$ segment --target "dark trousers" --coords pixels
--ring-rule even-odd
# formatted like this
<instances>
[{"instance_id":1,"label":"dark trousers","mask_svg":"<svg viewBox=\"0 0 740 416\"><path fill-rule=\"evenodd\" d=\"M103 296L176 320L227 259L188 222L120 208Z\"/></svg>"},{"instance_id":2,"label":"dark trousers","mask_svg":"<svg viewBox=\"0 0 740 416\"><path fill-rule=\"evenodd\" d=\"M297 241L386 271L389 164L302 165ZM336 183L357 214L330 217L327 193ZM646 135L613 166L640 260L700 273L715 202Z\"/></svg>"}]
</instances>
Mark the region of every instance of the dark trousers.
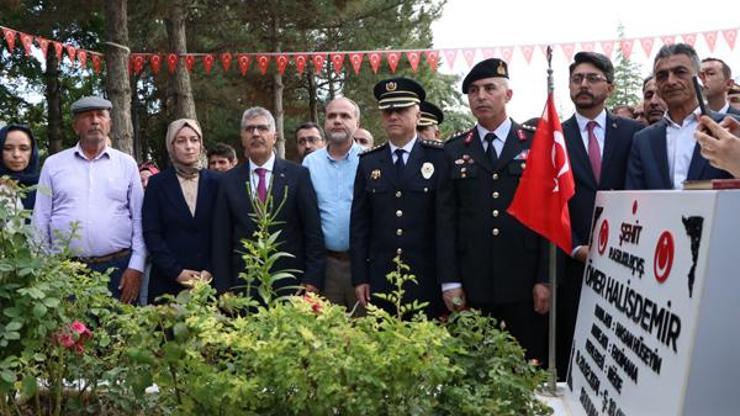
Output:
<instances>
[{"instance_id":1,"label":"dark trousers","mask_svg":"<svg viewBox=\"0 0 740 416\"><path fill-rule=\"evenodd\" d=\"M114 269L109 273L110 279L108 287L113 297L120 300L121 294L119 287L123 273L128 267L131 255L129 255L103 263L87 263L87 266L90 270L103 273L110 268Z\"/></svg>"},{"instance_id":2,"label":"dark trousers","mask_svg":"<svg viewBox=\"0 0 740 416\"><path fill-rule=\"evenodd\" d=\"M505 328L517 341L525 351L525 356L526 360L537 359L540 363L544 363L546 358L547 326L547 315L540 315L534 311L533 300L502 304L471 304L470 307L480 310L485 315L495 318L500 326L504 323Z\"/></svg>"},{"instance_id":3,"label":"dark trousers","mask_svg":"<svg viewBox=\"0 0 740 416\"><path fill-rule=\"evenodd\" d=\"M579 303L582 280L582 268L580 274L576 271L567 275L561 275L557 290L556 345L556 364L559 382L565 380L569 364L577 318Z\"/></svg>"}]
</instances>

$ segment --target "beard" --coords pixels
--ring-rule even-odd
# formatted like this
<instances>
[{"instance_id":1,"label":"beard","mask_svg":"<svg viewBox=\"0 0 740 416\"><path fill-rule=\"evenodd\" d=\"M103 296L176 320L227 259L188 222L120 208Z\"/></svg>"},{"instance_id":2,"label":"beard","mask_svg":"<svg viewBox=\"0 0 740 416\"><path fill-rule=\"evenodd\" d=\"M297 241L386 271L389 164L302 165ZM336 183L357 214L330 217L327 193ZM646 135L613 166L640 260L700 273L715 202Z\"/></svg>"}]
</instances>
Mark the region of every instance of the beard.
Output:
<instances>
[{"instance_id":1,"label":"beard","mask_svg":"<svg viewBox=\"0 0 740 416\"><path fill-rule=\"evenodd\" d=\"M348 140L350 136L347 132L343 131L341 132L327 132L327 137L331 142L338 143L343 143Z\"/></svg>"}]
</instances>

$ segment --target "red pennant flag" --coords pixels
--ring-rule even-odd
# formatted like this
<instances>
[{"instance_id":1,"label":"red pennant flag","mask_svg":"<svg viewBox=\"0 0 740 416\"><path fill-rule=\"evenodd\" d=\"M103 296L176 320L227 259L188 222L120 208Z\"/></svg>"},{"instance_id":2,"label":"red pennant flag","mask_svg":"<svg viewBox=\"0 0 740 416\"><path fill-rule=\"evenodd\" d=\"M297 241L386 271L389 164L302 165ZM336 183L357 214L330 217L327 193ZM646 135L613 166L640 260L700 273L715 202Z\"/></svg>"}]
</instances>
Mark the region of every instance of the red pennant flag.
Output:
<instances>
[{"instance_id":1,"label":"red pennant flag","mask_svg":"<svg viewBox=\"0 0 740 416\"><path fill-rule=\"evenodd\" d=\"M567 253L572 252L571 228L568 201L575 193L575 184L562 131L552 93L548 95L545 110L536 130L528 156L527 166L521 178L512 202L506 211L526 226L551 241Z\"/></svg>"},{"instance_id":2,"label":"red pennant flag","mask_svg":"<svg viewBox=\"0 0 740 416\"><path fill-rule=\"evenodd\" d=\"M32 36L25 33L20 32L20 35L19 35L22 46L23 45L26 55L26 56L30 56L31 52L31 47L33 43L33 38Z\"/></svg>"},{"instance_id":3,"label":"red pennant flag","mask_svg":"<svg viewBox=\"0 0 740 416\"><path fill-rule=\"evenodd\" d=\"M581 42L581 49L586 52L593 52L595 48L595 43L593 42Z\"/></svg>"},{"instance_id":4,"label":"red pennant flag","mask_svg":"<svg viewBox=\"0 0 740 416\"><path fill-rule=\"evenodd\" d=\"M436 72L438 67L439 53L440 52L436 50L433 50L429 51L425 51L425 56L427 64L429 65L432 70L432 71Z\"/></svg>"},{"instance_id":5,"label":"red pennant flag","mask_svg":"<svg viewBox=\"0 0 740 416\"><path fill-rule=\"evenodd\" d=\"M371 67L372 71L377 75L380 65L382 59L380 54L378 53L371 53L369 56L369 60Z\"/></svg>"},{"instance_id":6,"label":"red pennant flag","mask_svg":"<svg viewBox=\"0 0 740 416\"><path fill-rule=\"evenodd\" d=\"M696 39L696 33L686 33L688 34L683 34L681 35L684 42L684 43L688 44L693 47L695 43Z\"/></svg>"},{"instance_id":7,"label":"red pennant flag","mask_svg":"<svg viewBox=\"0 0 740 416\"><path fill-rule=\"evenodd\" d=\"M307 63L307 57L304 53L299 55L295 55L294 57L294 61L296 65L296 69L298 73L302 75L304 71L306 63Z\"/></svg>"},{"instance_id":8,"label":"red pennant flag","mask_svg":"<svg viewBox=\"0 0 740 416\"><path fill-rule=\"evenodd\" d=\"M15 45L16 32L12 30L7 28L3 28L3 34L9 50L12 53L14 49Z\"/></svg>"},{"instance_id":9,"label":"red pennant flag","mask_svg":"<svg viewBox=\"0 0 740 416\"><path fill-rule=\"evenodd\" d=\"M237 56L237 62L239 67L240 73L244 76L245 76L248 70L249 66L251 62L250 56L246 54L241 54Z\"/></svg>"},{"instance_id":10,"label":"red pennant flag","mask_svg":"<svg viewBox=\"0 0 740 416\"><path fill-rule=\"evenodd\" d=\"M319 74L322 72L326 57L325 55L321 54L313 54L312 57L312 62L314 66L315 74Z\"/></svg>"},{"instance_id":11,"label":"red pennant flag","mask_svg":"<svg viewBox=\"0 0 740 416\"><path fill-rule=\"evenodd\" d=\"M458 49L444 49L443 52L448 64L450 69L453 69L456 58L457 57Z\"/></svg>"},{"instance_id":12,"label":"red pennant flag","mask_svg":"<svg viewBox=\"0 0 740 416\"><path fill-rule=\"evenodd\" d=\"M386 59L388 63L390 69L392 73L395 73L400 59L400 53L396 52L386 52Z\"/></svg>"},{"instance_id":13,"label":"red pennant flag","mask_svg":"<svg viewBox=\"0 0 740 416\"><path fill-rule=\"evenodd\" d=\"M661 41L662 41L664 45L671 45L675 43L675 35L668 35L664 36L661 36Z\"/></svg>"},{"instance_id":14,"label":"red pennant flag","mask_svg":"<svg viewBox=\"0 0 740 416\"><path fill-rule=\"evenodd\" d=\"M730 29L726 30L723 30L722 32L725 39L727 43L731 50L734 50L735 43L737 35L737 29Z\"/></svg>"},{"instance_id":15,"label":"red pennant flag","mask_svg":"<svg viewBox=\"0 0 740 416\"><path fill-rule=\"evenodd\" d=\"M640 43L644 52L645 52L646 56L650 57L653 47L654 43L654 39L651 37L640 38Z\"/></svg>"},{"instance_id":16,"label":"red pennant flag","mask_svg":"<svg viewBox=\"0 0 740 416\"><path fill-rule=\"evenodd\" d=\"M94 73L99 74L101 70L102 58L102 56L94 52L91 56L93 65Z\"/></svg>"},{"instance_id":17,"label":"red pennant flag","mask_svg":"<svg viewBox=\"0 0 740 416\"><path fill-rule=\"evenodd\" d=\"M81 68L86 68L87 66L87 51L85 50L78 50L77 53L77 57L78 61L80 64Z\"/></svg>"},{"instance_id":18,"label":"red pennant flag","mask_svg":"<svg viewBox=\"0 0 740 416\"><path fill-rule=\"evenodd\" d=\"M564 44L560 44L561 49L568 61L572 61L574 52L575 47L575 43L562 43Z\"/></svg>"},{"instance_id":19,"label":"red pennant flag","mask_svg":"<svg viewBox=\"0 0 740 416\"><path fill-rule=\"evenodd\" d=\"M220 59L224 72L228 72L232 63L233 58L231 53L227 52L220 54Z\"/></svg>"},{"instance_id":20,"label":"red pennant flag","mask_svg":"<svg viewBox=\"0 0 740 416\"><path fill-rule=\"evenodd\" d=\"M72 45L65 45L65 50L66 48L67 55L70 61L70 64L74 64L75 59L76 55L76 48Z\"/></svg>"},{"instance_id":21,"label":"red pennant flag","mask_svg":"<svg viewBox=\"0 0 740 416\"><path fill-rule=\"evenodd\" d=\"M278 71L280 75L283 75L286 69L289 62L289 58L288 55L279 55L276 59L276 63Z\"/></svg>"},{"instance_id":22,"label":"red pennant flag","mask_svg":"<svg viewBox=\"0 0 740 416\"><path fill-rule=\"evenodd\" d=\"M257 63L259 68L262 75L265 75L268 69L270 61L270 56L266 55L258 55L256 59L257 59Z\"/></svg>"},{"instance_id":23,"label":"red pennant flag","mask_svg":"<svg viewBox=\"0 0 740 416\"><path fill-rule=\"evenodd\" d=\"M620 49L623 55L626 59L629 59L632 52L634 41L634 39L623 39L621 40L620 41Z\"/></svg>"},{"instance_id":24,"label":"red pennant flag","mask_svg":"<svg viewBox=\"0 0 740 416\"><path fill-rule=\"evenodd\" d=\"M410 52L406 52L406 56L409 62L411 68L414 73L416 73L418 69L418 65L420 61L421 57L419 52L417 51L408 51Z\"/></svg>"},{"instance_id":25,"label":"red pennant flag","mask_svg":"<svg viewBox=\"0 0 740 416\"><path fill-rule=\"evenodd\" d=\"M214 56L210 54L207 54L202 57L204 67L206 74L210 74L211 72L212 66L215 60Z\"/></svg>"},{"instance_id":26,"label":"red pennant flag","mask_svg":"<svg viewBox=\"0 0 740 416\"><path fill-rule=\"evenodd\" d=\"M717 31L709 31L707 32L703 32L703 35L706 42L709 48L710 52L714 52L715 47L717 38Z\"/></svg>"},{"instance_id":27,"label":"red pennant flag","mask_svg":"<svg viewBox=\"0 0 740 416\"><path fill-rule=\"evenodd\" d=\"M349 57L353 69L355 73L355 74L359 74L361 67L363 59L363 53L352 53Z\"/></svg>"},{"instance_id":28,"label":"red pennant flag","mask_svg":"<svg viewBox=\"0 0 740 416\"><path fill-rule=\"evenodd\" d=\"M476 48L470 48L468 49L463 49L463 55L465 60L469 67L472 67L475 61Z\"/></svg>"},{"instance_id":29,"label":"red pennant flag","mask_svg":"<svg viewBox=\"0 0 740 416\"><path fill-rule=\"evenodd\" d=\"M168 70L170 74L174 74L176 70L178 61L178 55L174 53L171 53L167 55L167 62Z\"/></svg>"},{"instance_id":30,"label":"red pennant flag","mask_svg":"<svg viewBox=\"0 0 740 416\"><path fill-rule=\"evenodd\" d=\"M335 53L330 55L330 57L334 71L336 74L340 74L342 70L344 59L344 54L342 53Z\"/></svg>"},{"instance_id":31,"label":"red pennant flag","mask_svg":"<svg viewBox=\"0 0 740 416\"><path fill-rule=\"evenodd\" d=\"M58 63L61 63L62 60L63 46L61 43L57 42L53 42L54 47L57 60Z\"/></svg>"},{"instance_id":32,"label":"red pennant flag","mask_svg":"<svg viewBox=\"0 0 740 416\"><path fill-rule=\"evenodd\" d=\"M158 74L161 70L162 58L159 54L152 54L149 60L150 61L150 65L154 74Z\"/></svg>"},{"instance_id":33,"label":"red pennant flag","mask_svg":"<svg viewBox=\"0 0 740 416\"><path fill-rule=\"evenodd\" d=\"M44 59L47 57L49 42L47 39L40 37L36 36L36 40L42 52Z\"/></svg>"},{"instance_id":34,"label":"red pennant flag","mask_svg":"<svg viewBox=\"0 0 740 416\"><path fill-rule=\"evenodd\" d=\"M614 46L614 42L613 40L610 40L606 41L602 41L601 44L601 48L605 55L610 58L612 54Z\"/></svg>"},{"instance_id":35,"label":"red pennant flag","mask_svg":"<svg viewBox=\"0 0 740 416\"><path fill-rule=\"evenodd\" d=\"M493 58L496 53L496 48L485 48L481 49L482 56L484 59L488 59Z\"/></svg>"},{"instance_id":36,"label":"red pennant flag","mask_svg":"<svg viewBox=\"0 0 740 416\"><path fill-rule=\"evenodd\" d=\"M134 74L140 74L142 71L146 60L144 55L140 54L131 54L131 58L130 61L132 69Z\"/></svg>"},{"instance_id":37,"label":"red pennant flag","mask_svg":"<svg viewBox=\"0 0 740 416\"><path fill-rule=\"evenodd\" d=\"M185 65L188 72L192 72L195 62L195 57L194 55L186 54L184 57Z\"/></svg>"},{"instance_id":38,"label":"red pennant flag","mask_svg":"<svg viewBox=\"0 0 740 416\"><path fill-rule=\"evenodd\" d=\"M513 47L511 46L504 46L506 47L501 47L501 51L502 57L505 62L510 62L513 55Z\"/></svg>"},{"instance_id":39,"label":"red pennant flag","mask_svg":"<svg viewBox=\"0 0 740 416\"><path fill-rule=\"evenodd\" d=\"M527 64L530 64L533 53L534 47L533 45L523 45L525 46L521 46L521 51L526 60Z\"/></svg>"}]
</instances>

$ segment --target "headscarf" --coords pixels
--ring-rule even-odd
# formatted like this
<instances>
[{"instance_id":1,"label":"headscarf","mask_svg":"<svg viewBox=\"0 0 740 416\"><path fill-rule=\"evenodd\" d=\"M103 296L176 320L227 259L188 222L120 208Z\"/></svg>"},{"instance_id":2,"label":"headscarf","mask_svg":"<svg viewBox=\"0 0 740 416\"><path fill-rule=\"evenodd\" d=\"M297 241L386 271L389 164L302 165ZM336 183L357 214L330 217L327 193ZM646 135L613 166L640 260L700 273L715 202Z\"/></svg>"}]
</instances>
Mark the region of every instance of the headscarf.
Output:
<instances>
[{"instance_id":1,"label":"headscarf","mask_svg":"<svg viewBox=\"0 0 740 416\"><path fill-rule=\"evenodd\" d=\"M16 172L11 170L5 166L0 157L0 176L7 176L24 186L32 186L37 185L39 178L39 163L38 146L30 128L24 125L14 124L10 124L0 129L0 149L3 148L8 134L13 131L21 131L27 134L31 142L31 154L28 165L22 172ZM32 209L35 202L35 191L30 191L25 197L22 202L26 209Z\"/></svg>"},{"instance_id":2,"label":"headscarf","mask_svg":"<svg viewBox=\"0 0 740 416\"><path fill-rule=\"evenodd\" d=\"M195 178L203 167L202 163L205 147L204 145L202 132L200 126L196 120L183 118L174 121L169 124L166 136L166 148L170 157L171 162L177 174L182 177L187 178ZM192 165L184 165L178 161L173 157L174 153L174 141L180 130L185 127L189 127L194 130L201 140L201 154L196 163Z\"/></svg>"}]
</instances>

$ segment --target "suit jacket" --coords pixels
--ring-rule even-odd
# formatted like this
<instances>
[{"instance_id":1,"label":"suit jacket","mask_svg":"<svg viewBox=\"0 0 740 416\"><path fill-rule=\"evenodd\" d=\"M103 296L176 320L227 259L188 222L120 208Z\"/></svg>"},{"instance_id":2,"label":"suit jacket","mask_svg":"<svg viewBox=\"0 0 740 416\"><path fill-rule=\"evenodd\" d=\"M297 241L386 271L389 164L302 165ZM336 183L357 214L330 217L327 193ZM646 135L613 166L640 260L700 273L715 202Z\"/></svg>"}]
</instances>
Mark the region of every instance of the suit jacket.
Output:
<instances>
[{"instance_id":1,"label":"suit jacket","mask_svg":"<svg viewBox=\"0 0 740 416\"><path fill-rule=\"evenodd\" d=\"M435 228L436 213L435 200L440 176L445 166L442 142L417 139L409 155L402 174L399 178L391 156L390 147L387 143L361 155L355 182L350 225L350 248L353 285L368 283L372 293L389 292L395 288L386 280L386 275L397 268L392 259L399 254L402 261L410 267L409 273L416 275L417 284L407 283L404 287L404 304L416 300L430 303L425 312L430 316L438 316L443 310L440 287L437 281L435 262L435 242L438 237ZM396 312L390 305L374 298L372 302L394 313Z\"/></svg>"},{"instance_id":2,"label":"suit jacket","mask_svg":"<svg viewBox=\"0 0 740 416\"><path fill-rule=\"evenodd\" d=\"M628 164L626 180L626 189L673 189L673 178L670 177L668 164L666 132L668 121L664 119L643 129L635 135ZM700 146L696 143L688 171L687 180L703 180L733 178L728 172L712 167L700 152ZM717 123L726 116L713 112L709 114Z\"/></svg>"},{"instance_id":3,"label":"suit jacket","mask_svg":"<svg viewBox=\"0 0 740 416\"><path fill-rule=\"evenodd\" d=\"M506 211L511 202L526 164L526 155L532 143L531 132L515 123L513 123L497 163L494 167L485 154L476 128L447 141L445 148L447 167L438 191L437 223L438 241L437 265L440 283L461 282L468 301L474 306L531 301L533 284L547 281L547 242L536 233L528 229Z\"/></svg>"},{"instance_id":4,"label":"suit jacket","mask_svg":"<svg viewBox=\"0 0 740 416\"><path fill-rule=\"evenodd\" d=\"M730 105L727 112L727 115L731 115L740 116L740 109L737 109Z\"/></svg>"},{"instance_id":5,"label":"suit jacket","mask_svg":"<svg viewBox=\"0 0 740 416\"><path fill-rule=\"evenodd\" d=\"M163 294L176 294L184 288L175 280L183 269L212 271L211 264L211 245L213 210L219 186L219 174L205 170L201 170L199 177L195 216L191 214L184 197L174 169L170 168L151 177L145 192L142 213L142 223L143 235L152 264L149 286L148 300L149 304L157 297Z\"/></svg>"},{"instance_id":6,"label":"suit jacket","mask_svg":"<svg viewBox=\"0 0 740 416\"><path fill-rule=\"evenodd\" d=\"M307 169L292 162L276 158L274 164L269 191L273 199L273 210L283 204L276 217L276 223L269 232L280 231L278 250L292 254L291 258L283 257L274 264L273 271L292 269L303 271L297 276L298 282L286 279L276 282L274 289L280 291L282 287L306 283L321 288L323 284L325 265L324 241L321 226L317 200ZM248 162L231 170L224 175L214 209L213 266L215 286L220 293L235 287L247 284L237 276L246 269L242 257L243 248L242 239L252 239L257 226L251 216L254 212L252 202L254 197L247 192L250 177L250 168Z\"/></svg>"}]
</instances>

